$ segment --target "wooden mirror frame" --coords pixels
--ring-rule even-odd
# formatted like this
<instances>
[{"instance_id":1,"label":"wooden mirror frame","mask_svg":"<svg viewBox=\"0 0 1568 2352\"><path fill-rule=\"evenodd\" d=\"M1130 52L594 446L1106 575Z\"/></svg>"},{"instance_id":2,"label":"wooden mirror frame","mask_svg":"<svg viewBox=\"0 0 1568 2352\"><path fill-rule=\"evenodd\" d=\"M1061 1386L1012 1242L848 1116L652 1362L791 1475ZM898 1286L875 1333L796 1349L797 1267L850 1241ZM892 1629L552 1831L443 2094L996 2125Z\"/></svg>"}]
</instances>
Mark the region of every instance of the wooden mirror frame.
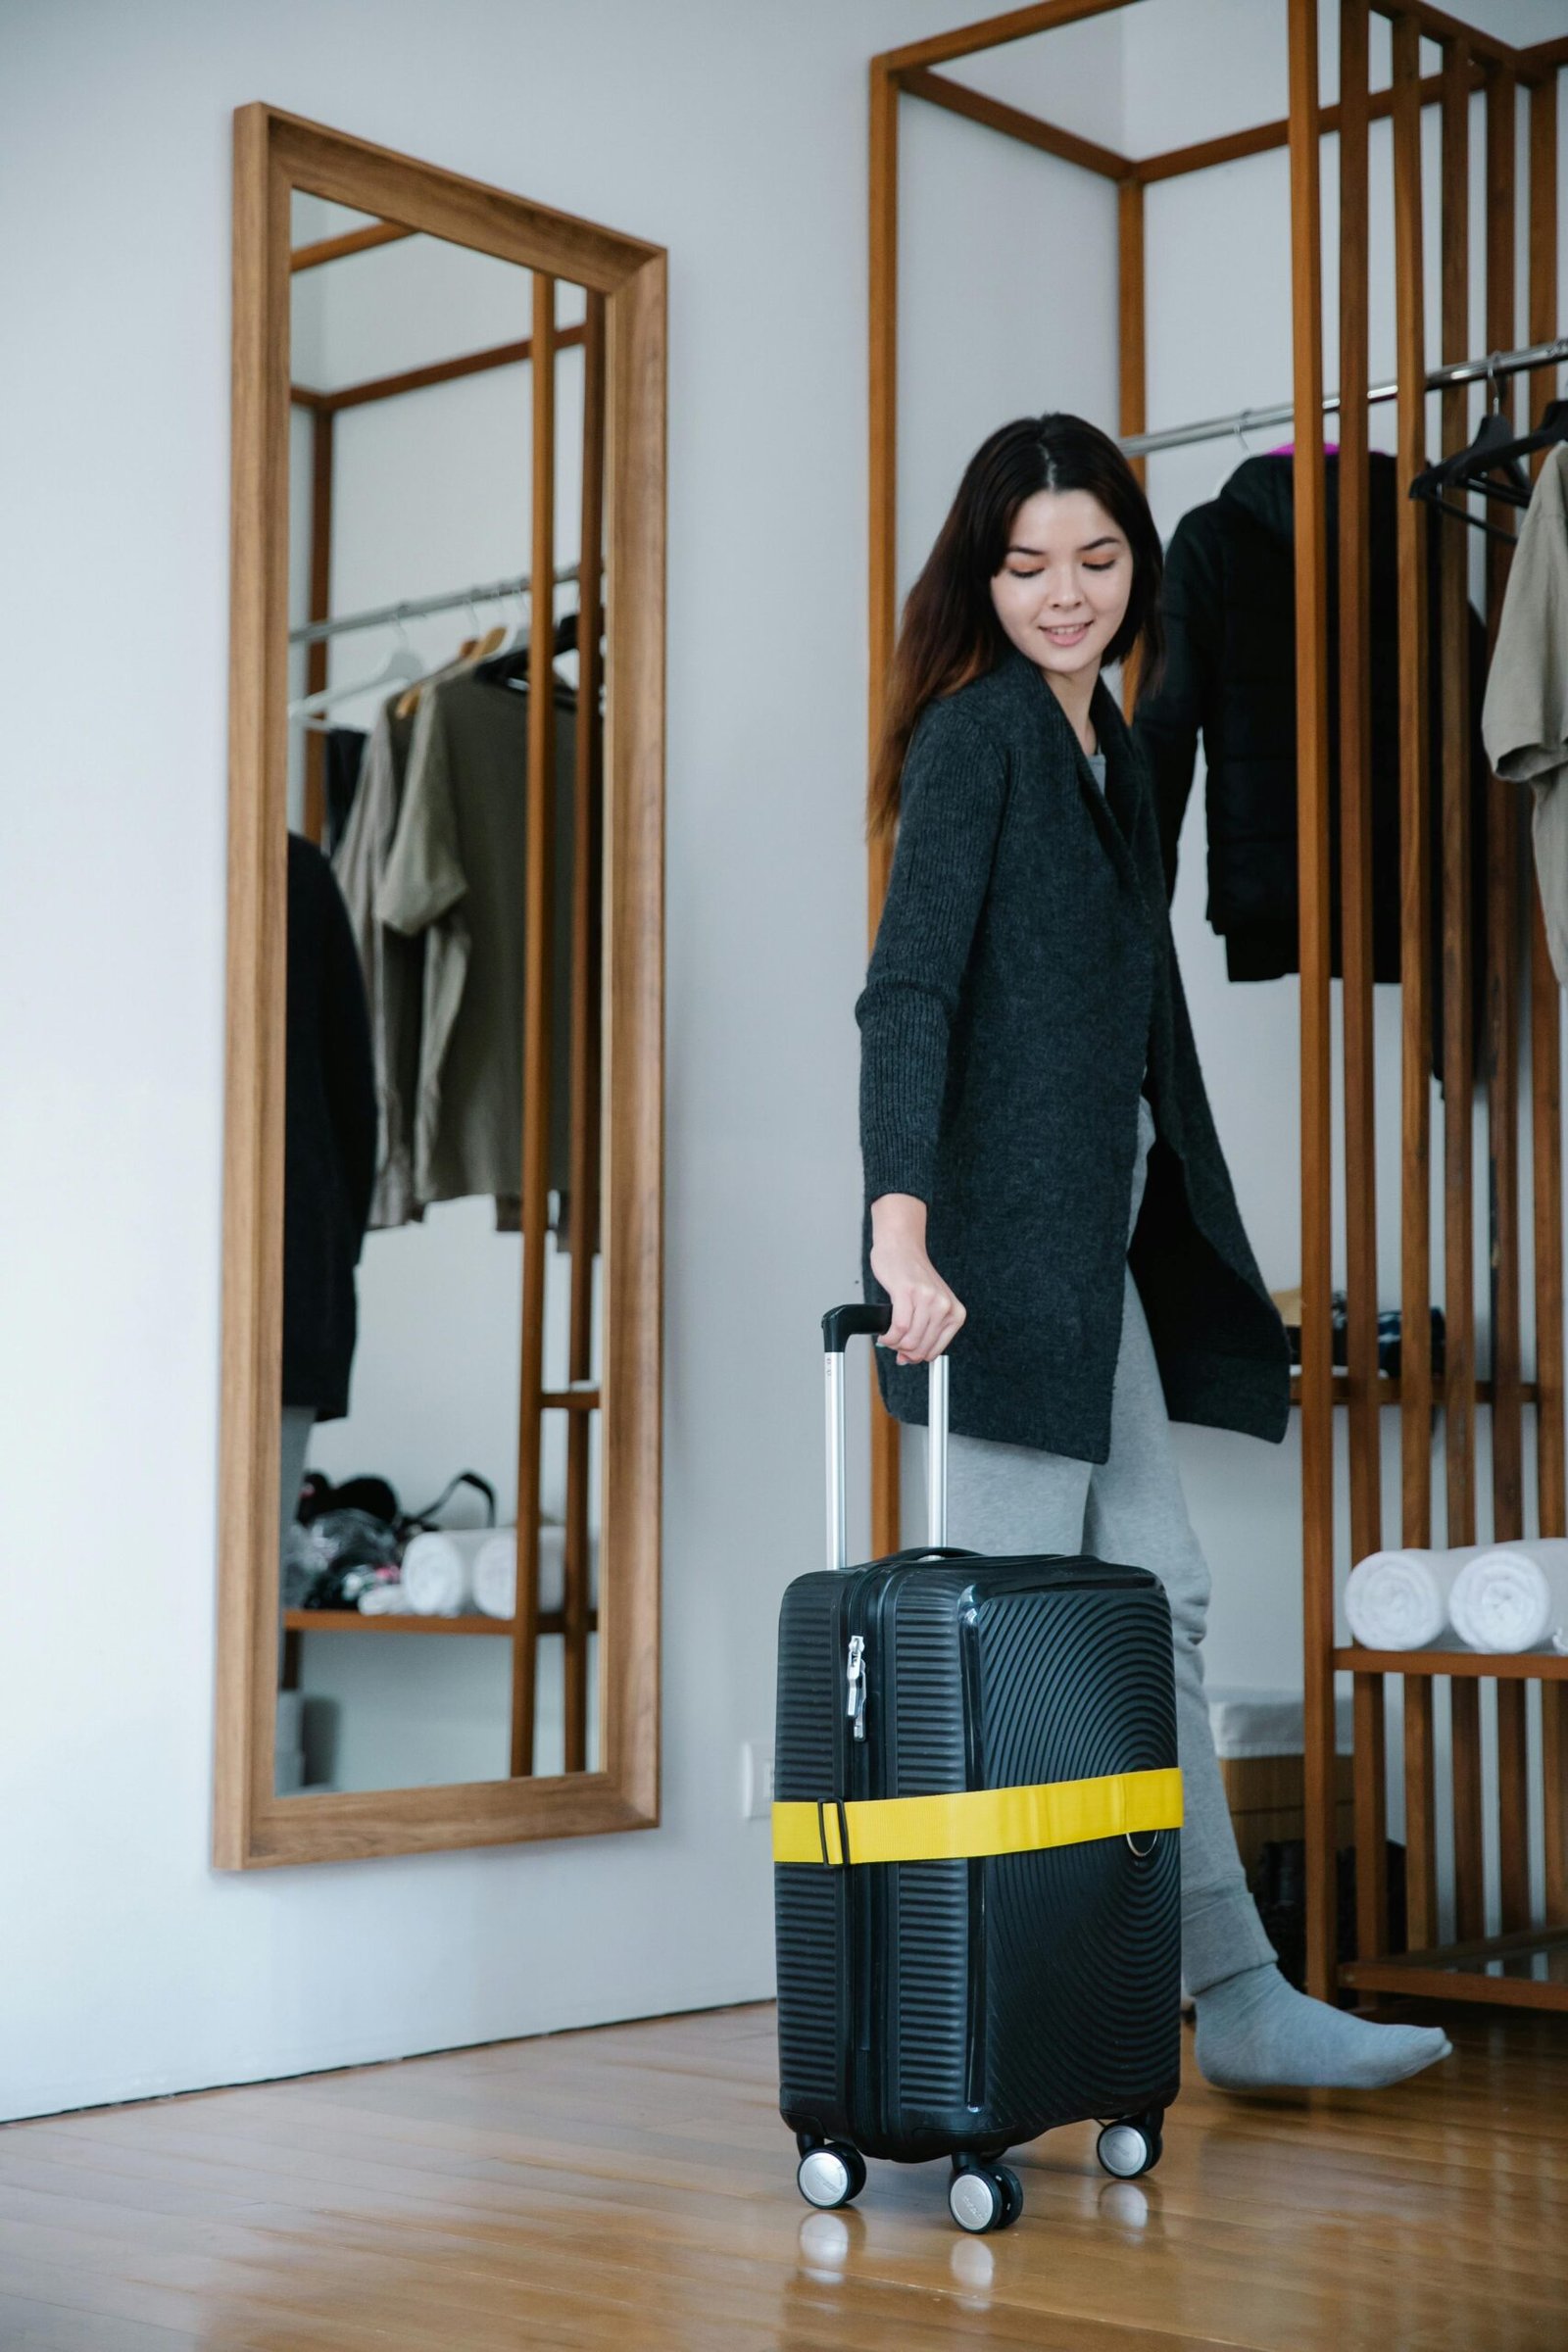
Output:
<instances>
[{"instance_id":1,"label":"wooden mirror frame","mask_svg":"<svg viewBox=\"0 0 1568 2352\"><path fill-rule=\"evenodd\" d=\"M659 1819L663 799L665 266L662 250L260 104L235 112L232 376L227 1061L225 1091L223 1318L214 1861L222 1870L433 1850L650 1827ZM278 1597L287 807L291 198L294 189L574 282L605 298L607 366L602 1527L599 1594L602 1770L387 1790L274 1794Z\"/></svg>"}]
</instances>

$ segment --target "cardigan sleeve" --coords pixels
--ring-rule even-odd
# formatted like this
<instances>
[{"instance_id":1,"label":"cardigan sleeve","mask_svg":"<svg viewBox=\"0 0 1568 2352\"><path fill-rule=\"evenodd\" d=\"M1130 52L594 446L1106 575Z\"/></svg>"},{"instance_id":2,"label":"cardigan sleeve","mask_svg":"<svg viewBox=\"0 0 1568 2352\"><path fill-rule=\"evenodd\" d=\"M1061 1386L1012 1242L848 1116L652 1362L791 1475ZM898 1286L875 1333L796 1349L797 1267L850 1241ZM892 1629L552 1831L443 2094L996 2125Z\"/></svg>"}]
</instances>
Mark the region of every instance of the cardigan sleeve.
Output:
<instances>
[{"instance_id":1,"label":"cardigan sleeve","mask_svg":"<svg viewBox=\"0 0 1568 2352\"><path fill-rule=\"evenodd\" d=\"M855 1007L861 1034L860 1125L866 1200L901 1192L929 1201L947 1071L949 1032L989 882L1005 796L1004 756L964 713L941 702L924 712L911 742L902 777L900 822L890 881L864 990Z\"/></svg>"},{"instance_id":2,"label":"cardigan sleeve","mask_svg":"<svg viewBox=\"0 0 1568 2352\"><path fill-rule=\"evenodd\" d=\"M1200 729L1207 723L1210 689L1217 659L1212 639L1220 590L1210 550L1190 515L1179 523L1166 552L1161 597L1166 645L1164 672L1156 688L1138 702L1133 731L1149 767L1159 833L1168 902L1175 890L1180 833L1193 784Z\"/></svg>"}]
</instances>

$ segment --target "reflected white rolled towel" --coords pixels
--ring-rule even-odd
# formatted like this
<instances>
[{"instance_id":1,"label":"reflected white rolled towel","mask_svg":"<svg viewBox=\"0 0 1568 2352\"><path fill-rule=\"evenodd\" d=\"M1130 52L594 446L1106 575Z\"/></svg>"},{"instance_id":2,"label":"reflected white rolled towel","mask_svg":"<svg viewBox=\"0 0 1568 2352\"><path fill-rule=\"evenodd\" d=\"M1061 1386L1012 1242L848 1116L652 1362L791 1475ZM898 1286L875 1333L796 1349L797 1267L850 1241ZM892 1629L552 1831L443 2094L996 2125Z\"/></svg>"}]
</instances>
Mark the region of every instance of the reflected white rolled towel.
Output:
<instances>
[{"instance_id":1,"label":"reflected white rolled towel","mask_svg":"<svg viewBox=\"0 0 1568 2352\"><path fill-rule=\"evenodd\" d=\"M474 1598L479 1609L487 1615L509 1620L514 1613L516 1562L514 1530L493 1534L474 1563ZM539 1606L542 1611L558 1611L564 1604L565 1530L557 1522L545 1522L539 1530ZM590 1541L590 1592L597 1592L597 1539Z\"/></svg>"},{"instance_id":2,"label":"reflected white rolled towel","mask_svg":"<svg viewBox=\"0 0 1568 2352\"><path fill-rule=\"evenodd\" d=\"M357 1605L361 1614L373 1615L407 1613L410 1605L402 1586L397 1580L385 1580L368 1587L360 1594Z\"/></svg>"},{"instance_id":3,"label":"reflected white rolled towel","mask_svg":"<svg viewBox=\"0 0 1568 2352\"><path fill-rule=\"evenodd\" d=\"M1352 1569L1346 1592L1346 1612L1353 1639L1365 1647L1381 1650L1417 1649L1439 1643L1449 1628L1449 1594L1460 1573L1474 1555L1474 1547L1447 1550L1407 1547L1383 1549L1369 1555Z\"/></svg>"},{"instance_id":4,"label":"reflected white rolled towel","mask_svg":"<svg viewBox=\"0 0 1568 2352\"><path fill-rule=\"evenodd\" d=\"M1568 1539L1541 1539L1477 1548L1454 1583L1448 1606L1455 1631L1470 1646L1480 1651L1513 1653L1533 1648L1568 1629Z\"/></svg>"},{"instance_id":5,"label":"reflected white rolled towel","mask_svg":"<svg viewBox=\"0 0 1568 2352\"><path fill-rule=\"evenodd\" d=\"M416 1537L404 1554L401 1579L407 1612L421 1615L457 1616L473 1605L473 1564L493 1533L489 1528L431 1531Z\"/></svg>"}]
</instances>

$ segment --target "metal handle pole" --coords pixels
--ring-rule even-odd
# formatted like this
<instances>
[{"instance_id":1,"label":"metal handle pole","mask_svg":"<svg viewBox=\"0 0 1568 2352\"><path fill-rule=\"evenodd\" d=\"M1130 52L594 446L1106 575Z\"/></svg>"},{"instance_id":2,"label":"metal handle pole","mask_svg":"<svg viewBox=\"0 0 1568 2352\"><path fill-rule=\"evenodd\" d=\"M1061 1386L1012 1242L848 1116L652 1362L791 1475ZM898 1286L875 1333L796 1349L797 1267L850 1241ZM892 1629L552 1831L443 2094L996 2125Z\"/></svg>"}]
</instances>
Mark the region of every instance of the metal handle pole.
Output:
<instances>
[{"instance_id":1,"label":"metal handle pole","mask_svg":"<svg viewBox=\"0 0 1568 2352\"><path fill-rule=\"evenodd\" d=\"M828 1350L824 1355L825 1381L827 1478L827 1566L832 1571L842 1571L848 1564L846 1471L846 1423L843 1351Z\"/></svg>"},{"instance_id":2,"label":"metal handle pole","mask_svg":"<svg viewBox=\"0 0 1568 2352\"><path fill-rule=\"evenodd\" d=\"M847 1454L845 1384L845 1343L852 1332L879 1333L888 1327L889 1309L852 1305L833 1309L823 1318L825 1386L826 1515L826 1558L830 1572L841 1572L848 1567ZM935 1547L947 1544L949 1366L945 1354L933 1360L928 1368L927 1543Z\"/></svg>"},{"instance_id":3,"label":"metal handle pole","mask_svg":"<svg viewBox=\"0 0 1568 2352\"><path fill-rule=\"evenodd\" d=\"M926 1454L927 1543L939 1547L947 1544L948 1477L949 1364L945 1354L932 1359L929 1366L928 1402L928 1430Z\"/></svg>"}]
</instances>

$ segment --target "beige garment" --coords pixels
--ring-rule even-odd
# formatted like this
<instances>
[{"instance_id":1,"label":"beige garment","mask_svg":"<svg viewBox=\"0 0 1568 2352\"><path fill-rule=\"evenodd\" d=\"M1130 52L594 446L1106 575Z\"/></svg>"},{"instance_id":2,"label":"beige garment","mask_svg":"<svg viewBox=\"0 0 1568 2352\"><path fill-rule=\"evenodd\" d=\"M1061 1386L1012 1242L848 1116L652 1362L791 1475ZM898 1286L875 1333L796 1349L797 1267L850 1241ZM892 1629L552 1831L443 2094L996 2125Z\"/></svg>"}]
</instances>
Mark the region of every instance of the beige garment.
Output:
<instances>
[{"instance_id":1,"label":"beige garment","mask_svg":"<svg viewBox=\"0 0 1568 2352\"><path fill-rule=\"evenodd\" d=\"M527 691L463 674L426 688L416 719L399 823L375 901L381 923L424 949L419 1062L414 1124L414 1191L420 1202L483 1195L515 1200L521 1170L528 699ZM574 698L559 688L556 701L556 796L550 1183L564 1195L569 1171L569 1041Z\"/></svg>"},{"instance_id":2,"label":"beige garment","mask_svg":"<svg viewBox=\"0 0 1568 2352\"><path fill-rule=\"evenodd\" d=\"M1486 749L1496 775L1506 783L1529 782L1534 793L1534 846L1545 930L1558 983L1568 982L1568 447L1558 446L1546 453L1513 556L1485 700L1482 724Z\"/></svg>"},{"instance_id":3,"label":"beige garment","mask_svg":"<svg viewBox=\"0 0 1568 2352\"><path fill-rule=\"evenodd\" d=\"M421 1215L415 1192L412 1121L417 1087L425 941L388 931L375 912L376 892L396 835L414 721L397 716L395 697L379 710L365 750L359 784L333 867L348 907L365 979L372 1048L378 1114L377 1165L369 1217L371 1228L396 1227Z\"/></svg>"}]
</instances>

